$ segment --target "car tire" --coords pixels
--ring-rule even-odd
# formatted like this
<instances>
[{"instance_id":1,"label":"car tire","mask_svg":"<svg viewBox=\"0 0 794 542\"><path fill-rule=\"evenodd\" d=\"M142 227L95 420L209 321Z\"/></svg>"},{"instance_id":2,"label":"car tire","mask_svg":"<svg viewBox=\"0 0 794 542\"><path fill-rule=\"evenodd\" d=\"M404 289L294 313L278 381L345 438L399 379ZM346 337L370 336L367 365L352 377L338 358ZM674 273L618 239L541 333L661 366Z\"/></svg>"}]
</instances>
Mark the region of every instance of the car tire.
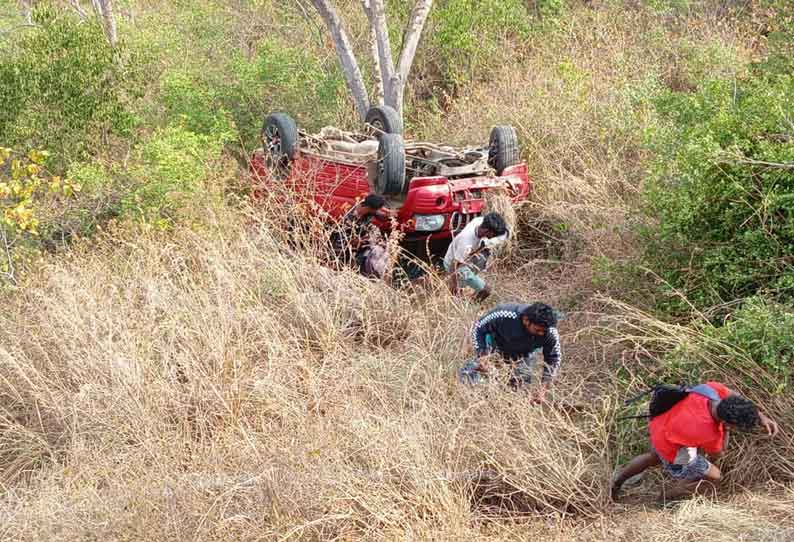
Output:
<instances>
[{"instance_id":1,"label":"car tire","mask_svg":"<svg viewBox=\"0 0 794 542\"><path fill-rule=\"evenodd\" d=\"M397 111L388 105L371 107L367 113L365 118L365 122L369 131L374 135L378 136L383 133L390 134L397 134L401 135L403 131L402 121Z\"/></svg>"},{"instance_id":2,"label":"car tire","mask_svg":"<svg viewBox=\"0 0 794 542\"><path fill-rule=\"evenodd\" d=\"M489 142L488 165L495 169L497 174L501 175L506 168L519 163L520 159L517 135L515 129L511 126L496 126L491 130Z\"/></svg>"},{"instance_id":3,"label":"car tire","mask_svg":"<svg viewBox=\"0 0 794 542\"><path fill-rule=\"evenodd\" d=\"M284 178L288 175L290 162L294 159L298 149L298 130L295 121L288 115L284 113L272 113L265 119L262 130L263 150L276 178Z\"/></svg>"},{"instance_id":4,"label":"car tire","mask_svg":"<svg viewBox=\"0 0 794 542\"><path fill-rule=\"evenodd\" d=\"M401 134L382 134L379 141L377 157L377 175L375 185L376 191L381 194L388 195L402 194L405 183L405 149Z\"/></svg>"}]
</instances>

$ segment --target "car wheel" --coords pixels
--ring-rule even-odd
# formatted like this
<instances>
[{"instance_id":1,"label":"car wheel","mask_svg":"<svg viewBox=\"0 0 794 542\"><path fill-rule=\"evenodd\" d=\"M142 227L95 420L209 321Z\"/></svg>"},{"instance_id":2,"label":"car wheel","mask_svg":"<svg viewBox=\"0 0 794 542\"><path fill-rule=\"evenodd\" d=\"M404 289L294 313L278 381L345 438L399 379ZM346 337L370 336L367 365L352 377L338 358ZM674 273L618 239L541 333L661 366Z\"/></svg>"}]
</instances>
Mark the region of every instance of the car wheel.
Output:
<instances>
[{"instance_id":1,"label":"car wheel","mask_svg":"<svg viewBox=\"0 0 794 542\"><path fill-rule=\"evenodd\" d=\"M501 175L504 169L508 167L519 163L520 158L519 154L518 141L515 129L511 126L496 126L491 130L489 142L488 164L496 170L497 174Z\"/></svg>"},{"instance_id":2,"label":"car wheel","mask_svg":"<svg viewBox=\"0 0 794 542\"><path fill-rule=\"evenodd\" d=\"M390 195L402 193L405 182L405 150L402 138L399 134L384 134L380 137L378 149L377 176L375 187L378 193Z\"/></svg>"},{"instance_id":3,"label":"car wheel","mask_svg":"<svg viewBox=\"0 0 794 542\"><path fill-rule=\"evenodd\" d=\"M294 158L298 148L298 132L296 123L290 116L284 113L273 113L265 119L262 130L263 145L266 157L275 177L279 179L285 178L288 174L290 161Z\"/></svg>"},{"instance_id":4,"label":"car wheel","mask_svg":"<svg viewBox=\"0 0 794 542\"><path fill-rule=\"evenodd\" d=\"M389 106L377 106L370 108L365 117L365 122L369 131L374 135L379 135L383 133L392 134L402 134L403 130L402 121L396 110Z\"/></svg>"}]
</instances>

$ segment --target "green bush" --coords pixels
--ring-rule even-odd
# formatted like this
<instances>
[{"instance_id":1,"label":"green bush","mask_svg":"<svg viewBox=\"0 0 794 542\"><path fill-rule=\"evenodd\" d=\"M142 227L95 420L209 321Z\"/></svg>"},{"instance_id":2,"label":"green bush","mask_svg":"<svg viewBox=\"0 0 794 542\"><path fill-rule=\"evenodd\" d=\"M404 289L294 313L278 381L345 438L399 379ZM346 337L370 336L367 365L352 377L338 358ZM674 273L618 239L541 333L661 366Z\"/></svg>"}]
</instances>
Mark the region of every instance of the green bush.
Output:
<instances>
[{"instance_id":1,"label":"green bush","mask_svg":"<svg viewBox=\"0 0 794 542\"><path fill-rule=\"evenodd\" d=\"M653 369L653 373L644 375L648 384L655 382L678 382L695 383L721 375L728 376L732 380L743 383L749 388L761 389L770 394L782 394L790 391L794 358L794 348L791 343L791 338L794 334L794 310L785 305L776 303L760 296L746 299L725 321L717 325L701 320L693 323L687 328L681 328L681 335L687 338L663 356L661 365Z\"/></svg>"},{"instance_id":2,"label":"green bush","mask_svg":"<svg viewBox=\"0 0 794 542\"><path fill-rule=\"evenodd\" d=\"M249 57L238 51L231 52L226 58L211 65L206 65L202 59L194 58L191 64L167 71L161 76L160 97L167 113L167 122L180 124L194 133L220 138L236 147L241 144L248 151L259 145L259 136L264 116L273 111L284 111L295 117L302 128L315 129L334 123L342 101L346 99L344 82L334 57L319 59L309 51L290 46L277 39L268 39L259 44L256 55Z\"/></svg>"},{"instance_id":3,"label":"green bush","mask_svg":"<svg viewBox=\"0 0 794 542\"><path fill-rule=\"evenodd\" d=\"M55 17L55 12L48 7L34 11L38 27L18 32L0 51L0 141L12 146L45 148L51 150L62 166L73 159L87 156L109 134L128 134L136 122L129 105L132 94L128 89L134 89L135 59L120 45L115 51L109 47L98 24L92 21L80 22L76 17L62 14Z\"/></svg>"},{"instance_id":4,"label":"green bush","mask_svg":"<svg viewBox=\"0 0 794 542\"><path fill-rule=\"evenodd\" d=\"M655 226L644 231L646 262L674 287L682 291L701 308L766 292L777 299L791 299L794 292L794 173L794 127L791 116L794 105L794 77L788 73L743 81L720 81L707 84L696 94L668 93L658 101L657 108L663 121L652 136L656 158L645 196L649 213L658 219Z\"/></svg>"},{"instance_id":5,"label":"green bush","mask_svg":"<svg viewBox=\"0 0 794 542\"><path fill-rule=\"evenodd\" d=\"M218 92L201 79L193 76L188 70L181 69L164 75L161 82L161 97L171 122L181 124L187 129L198 134L217 137L225 141L233 138L233 125L228 113L224 108L220 106Z\"/></svg>"},{"instance_id":6,"label":"green bush","mask_svg":"<svg viewBox=\"0 0 794 542\"><path fill-rule=\"evenodd\" d=\"M248 58L238 53L231 56L228 72L234 74L234 81L223 88L219 97L220 103L231 114L246 150L259 145L259 136L264 116L274 111L283 111L293 116L302 128L313 130L335 122L342 102L348 100L346 87L335 56L320 59L310 51L289 45L280 40L273 38L261 42L254 57Z\"/></svg>"},{"instance_id":7,"label":"green bush","mask_svg":"<svg viewBox=\"0 0 794 542\"><path fill-rule=\"evenodd\" d=\"M223 140L192 132L180 126L173 126L158 131L141 147L138 158L140 165L133 169L132 173L136 178L137 185L122 201L122 211L145 222L152 222L162 225L173 219L180 207L180 199L196 192L207 179L211 169L212 162L219 157Z\"/></svg>"},{"instance_id":8,"label":"green bush","mask_svg":"<svg viewBox=\"0 0 794 542\"><path fill-rule=\"evenodd\" d=\"M726 343L744 352L762 368L775 378L779 392L790 387L792 370L794 366L794 345L791 340L794 335L794 311L789 307L760 298L750 298L743 305L723 326L710 328L708 334L715 339Z\"/></svg>"},{"instance_id":9,"label":"green bush","mask_svg":"<svg viewBox=\"0 0 794 542\"><path fill-rule=\"evenodd\" d=\"M496 2L485 0L445 0L432 9L419 54L431 57L436 70L440 72L447 86L453 87L471 79L493 76L504 66L506 38L510 36L524 38L529 34L531 20L526 3L520 0L507 0ZM546 1L537 5L550 6L556 2Z\"/></svg>"}]
</instances>

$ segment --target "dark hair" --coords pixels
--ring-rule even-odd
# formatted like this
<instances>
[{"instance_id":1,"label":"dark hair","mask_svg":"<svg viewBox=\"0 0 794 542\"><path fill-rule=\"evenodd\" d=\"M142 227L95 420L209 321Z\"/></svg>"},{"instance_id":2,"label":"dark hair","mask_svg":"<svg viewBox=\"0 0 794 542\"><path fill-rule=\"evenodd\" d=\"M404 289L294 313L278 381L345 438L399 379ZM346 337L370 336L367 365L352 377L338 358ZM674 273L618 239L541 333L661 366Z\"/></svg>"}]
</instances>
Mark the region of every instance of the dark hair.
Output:
<instances>
[{"instance_id":1,"label":"dark hair","mask_svg":"<svg viewBox=\"0 0 794 542\"><path fill-rule=\"evenodd\" d=\"M535 303L528 306L521 314L521 316L526 316L530 322L549 328L557 326L557 317L553 310L549 305L542 303Z\"/></svg>"},{"instance_id":2,"label":"dark hair","mask_svg":"<svg viewBox=\"0 0 794 542\"><path fill-rule=\"evenodd\" d=\"M499 214L495 212L491 212L485 215L484 215L481 227L486 228L492 232L496 236L501 236L507 232L507 227L503 217Z\"/></svg>"},{"instance_id":3,"label":"dark hair","mask_svg":"<svg viewBox=\"0 0 794 542\"><path fill-rule=\"evenodd\" d=\"M716 411L719 418L723 421L730 424L738 426L739 429L747 430L751 429L759 423L760 419L758 409L754 403L744 397L737 395L730 395L718 403Z\"/></svg>"},{"instance_id":4,"label":"dark hair","mask_svg":"<svg viewBox=\"0 0 794 542\"><path fill-rule=\"evenodd\" d=\"M385 198L383 196L375 194L368 194L364 199L360 205L365 206L375 210L379 210L385 206L386 202Z\"/></svg>"}]
</instances>

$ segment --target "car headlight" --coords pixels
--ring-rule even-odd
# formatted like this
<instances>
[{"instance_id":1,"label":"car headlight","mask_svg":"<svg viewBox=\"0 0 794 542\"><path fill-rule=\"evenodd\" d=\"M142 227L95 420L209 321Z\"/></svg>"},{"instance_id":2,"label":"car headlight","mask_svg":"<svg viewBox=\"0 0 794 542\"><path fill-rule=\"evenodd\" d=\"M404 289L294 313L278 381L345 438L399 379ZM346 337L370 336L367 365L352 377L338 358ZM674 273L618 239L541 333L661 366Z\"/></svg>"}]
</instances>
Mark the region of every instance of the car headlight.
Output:
<instances>
[{"instance_id":1,"label":"car headlight","mask_svg":"<svg viewBox=\"0 0 794 542\"><path fill-rule=\"evenodd\" d=\"M418 231L435 231L439 230L443 227L445 220L445 215L414 215L415 221L415 229Z\"/></svg>"}]
</instances>

